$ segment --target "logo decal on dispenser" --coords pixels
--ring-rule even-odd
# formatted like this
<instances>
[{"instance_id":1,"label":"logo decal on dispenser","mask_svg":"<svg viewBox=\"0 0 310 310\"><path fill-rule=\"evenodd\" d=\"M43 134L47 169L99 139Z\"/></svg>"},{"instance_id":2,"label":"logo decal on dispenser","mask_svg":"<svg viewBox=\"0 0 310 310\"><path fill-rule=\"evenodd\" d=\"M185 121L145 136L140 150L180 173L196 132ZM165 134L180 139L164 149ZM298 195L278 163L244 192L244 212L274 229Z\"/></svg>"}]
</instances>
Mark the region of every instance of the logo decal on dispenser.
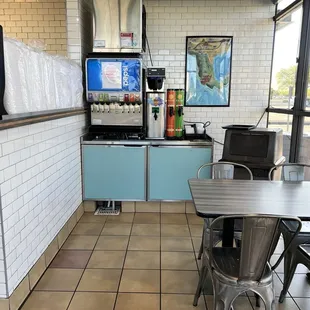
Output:
<instances>
[{"instance_id":1,"label":"logo decal on dispenser","mask_svg":"<svg viewBox=\"0 0 310 310\"><path fill-rule=\"evenodd\" d=\"M160 106L164 104L162 103L164 103L162 98L158 96L157 97L151 98L151 97L147 99L148 104L149 104L156 107L156 106Z\"/></svg>"},{"instance_id":2,"label":"logo decal on dispenser","mask_svg":"<svg viewBox=\"0 0 310 310\"><path fill-rule=\"evenodd\" d=\"M127 86L128 88L129 84L129 78L128 67L127 65L123 65L123 86Z\"/></svg>"}]
</instances>

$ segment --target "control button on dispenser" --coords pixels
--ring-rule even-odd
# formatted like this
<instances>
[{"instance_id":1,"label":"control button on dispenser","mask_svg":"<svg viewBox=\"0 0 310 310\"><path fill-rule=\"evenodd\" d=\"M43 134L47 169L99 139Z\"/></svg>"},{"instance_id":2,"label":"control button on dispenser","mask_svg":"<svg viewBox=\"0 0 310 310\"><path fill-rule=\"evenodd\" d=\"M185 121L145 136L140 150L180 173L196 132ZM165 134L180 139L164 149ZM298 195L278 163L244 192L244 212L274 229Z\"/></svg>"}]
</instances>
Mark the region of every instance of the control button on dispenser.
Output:
<instances>
[{"instance_id":1,"label":"control button on dispenser","mask_svg":"<svg viewBox=\"0 0 310 310\"><path fill-rule=\"evenodd\" d=\"M109 100L109 94L105 93L103 95L103 101L108 102Z\"/></svg>"},{"instance_id":2,"label":"control button on dispenser","mask_svg":"<svg viewBox=\"0 0 310 310\"><path fill-rule=\"evenodd\" d=\"M131 102L135 102L135 95L131 93L130 95L129 93L129 101Z\"/></svg>"}]
</instances>

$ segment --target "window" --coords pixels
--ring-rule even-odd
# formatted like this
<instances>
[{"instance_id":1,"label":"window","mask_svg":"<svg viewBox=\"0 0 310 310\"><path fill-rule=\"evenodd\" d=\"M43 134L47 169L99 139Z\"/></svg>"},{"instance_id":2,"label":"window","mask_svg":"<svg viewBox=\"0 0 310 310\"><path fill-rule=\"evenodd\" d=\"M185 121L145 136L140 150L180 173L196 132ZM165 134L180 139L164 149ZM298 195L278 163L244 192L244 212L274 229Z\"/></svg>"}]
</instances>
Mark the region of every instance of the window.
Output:
<instances>
[{"instance_id":1,"label":"window","mask_svg":"<svg viewBox=\"0 0 310 310\"><path fill-rule=\"evenodd\" d=\"M300 43L300 38L302 15L302 5L277 22L276 27L272 72L271 93L270 107L289 109L293 107L294 103L295 89L297 66L297 60Z\"/></svg>"},{"instance_id":2,"label":"window","mask_svg":"<svg viewBox=\"0 0 310 310\"><path fill-rule=\"evenodd\" d=\"M275 17L276 23L276 29L274 47L273 65L268 120L268 127L273 128L282 128L284 137L283 140L283 152L287 162L297 162L310 163L310 98L309 77L310 41L310 1L288 1L284 0L278 3L277 12ZM310 178L310 174L306 179Z\"/></svg>"},{"instance_id":3,"label":"window","mask_svg":"<svg viewBox=\"0 0 310 310\"><path fill-rule=\"evenodd\" d=\"M296 1L294 0L283 0L279 1L279 2L277 6L277 11L279 12L281 11L290 5L294 2Z\"/></svg>"}]
</instances>

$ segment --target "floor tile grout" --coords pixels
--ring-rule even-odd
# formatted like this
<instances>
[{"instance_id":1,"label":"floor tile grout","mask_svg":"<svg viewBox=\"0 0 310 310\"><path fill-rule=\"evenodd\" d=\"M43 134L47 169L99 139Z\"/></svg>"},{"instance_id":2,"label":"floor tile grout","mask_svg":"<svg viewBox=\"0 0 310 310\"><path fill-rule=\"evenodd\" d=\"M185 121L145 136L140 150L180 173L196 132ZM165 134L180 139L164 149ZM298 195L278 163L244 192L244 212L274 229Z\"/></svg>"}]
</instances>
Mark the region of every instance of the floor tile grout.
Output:
<instances>
[{"instance_id":1,"label":"floor tile grout","mask_svg":"<svg viewBox=\"0 0 310 310\"><path fill-rule=\"evenodd\" d=\"M196 264L198 272L199 278L200 276L200 270L198 262L198 257L195 249L194 244L192 237L191 232L189 225L188 217L186 216L187 221L190 233L191 241L194 254ZM202 296L199 297L202 298L203 298L205 304L206 310L208 310L208 307L206 299L204 294L203 293L203 289L202 292ZM203 226L202 229L203 231Z\"/></svg>"},{"instance_id":2,"label":"floor tile grout","mask_svg":"<svg viewBox=\"0 0 310 310\"><path fill-rule=\"evenodd\" d=\"M119 293L119 291L121 283L124 270L124 268L126 260L128 250L130 242L131 233L132 231L133 225L135 214L134 215L133 220L131 224L130 234L128 239L127 246L125 252L122 268L119 280L119 282L115 298L113 309L114 310L116 309L117 301Z\"/></svg>"},{"instance_id":3,"label":"floor tile grout","mask_svg":"<svg viewBox=\"0 0 310 310\"><path fill-rule=\"evenodd\" d=\"M86 249L64 249L61 247L49 265L44 273L37 282L33 290L28 297L32 294L40 281L48 269L64 269L83 270L78 282L74 291L67 291L61 290L57 291L53 290L35 290L38 292L65 292L72 293L72 296L66 309L69 309L81 281L86 270L99 270L103 269L108 270L121 270L118 286L116 291L77 291L80 293L110 293L115 294L114 304L112 309L116 310L116 307L121 283L124 270L154 270L159 271L159 292L121 292L121 293L134 294L159 295L159 302L160 310L162 309L162 295L184 295L193 296L193 293L162 293L162 272L167 271L179 272L182 271L200 272L197 257L197 252L194 245L194 239L195 241L202 236L194 236L190 228L194 225L198 226L200 225L202 230L202 224L193 224L189 222L189 218L185 213L187 224L167 223L163 223L161 214L159 217L159 223L147 223L143 222L135 223L136 212L134 215L131 222L109 222L109 216L106 217L99 235L95 234L74 234L70 233L69 236L90 236L97 237L95 244L92 250ZM60 251L82 251L91 252L91 253L84 268L76 268L60 267L52 268L50 266ZM179 253L193 253L197 270L189 269L162 269L162 253L168 253L166 252ZM87 267L92 256L96 251L107 252L125 252L123 262L121 268L87 268ZM154 252L159 253L159 268L154 269L142 268L125 268L125 265L128 252ZM106 249L95 250L100 237L105 237L108 236L119 236L128 237L126 249L122 250ZM129 250L130 239L133 237L159 237L159 250ZM162 250L162 241L166 238L183 238L190 239L192 250L188 251L184 250ZM162 227L165 225L176 225L187 226L189 231L189 236L162 236ZM103 235L102 233L107 223L112 224L131 224L130 233L118 235L109 234ZM155 225L159 225L159 235L146 235L132 234L133 228L135 224ZM299 307L295 299L310 299L309 297L293 297L289 292L287 297L293 301L297 308L297 309L304 310ZM251 306L251 309L255 309L255 303L252 304L250 295L246 294L246 297ZM202 295L204 300L206 309L208 310L207 297L213 295ZM275 272L276 276L282 284L280 276L281 272ZM90 224L95 222L82 222L78 221L74 228L79 223ZM27 300L27 298L23 304L24 305ZM148 215L153 213L147 213Z\"/></svg>"},{"instance_id":4,"label":"floor tile grout","mask_svg":"<svg viewBox=\"0 0 310 310\"><path fill-rule=\"evenodd\" d=\"M86 263L85 267L77 284L74 291L72 296L66 309L68 310L70 307L72 301L76 293L76 291L81 281L86 270L86 268L92 256L94 250L97 244L100 237L100 235L106 223L107 218L106 220L105 218L105 220L102 227L101 231L96 241L93 249L90 256L89 257ZM70 233L69 236L73 234L71 233ZM57 254L58 255L59 251Z\"/></svg>"}]
</instances>

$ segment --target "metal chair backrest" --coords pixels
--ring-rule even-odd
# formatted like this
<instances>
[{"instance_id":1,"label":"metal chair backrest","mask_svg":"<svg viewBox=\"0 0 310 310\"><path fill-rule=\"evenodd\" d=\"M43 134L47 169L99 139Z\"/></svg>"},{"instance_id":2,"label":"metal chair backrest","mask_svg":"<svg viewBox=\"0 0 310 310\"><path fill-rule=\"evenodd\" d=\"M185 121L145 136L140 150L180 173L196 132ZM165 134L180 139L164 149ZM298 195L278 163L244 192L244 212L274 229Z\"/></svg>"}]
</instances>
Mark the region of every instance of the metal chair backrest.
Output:
<instances>
[{"instance_id":1,"label":"metal chair backrest","mask_svg":"<svg viewBox=\"0 0 310 310\"><path fill-rule=\"evenodd\" d=\"M293 240L296 237L300 230L302 225L300 220L296 217L282 217L278 216L255 214L257 215L222 216L215 219L212 223L210 229L210 244L214 244L214 235L213 230L218 231L218 227L221 227L221 222L227 219L236 220L243 219L243 230L241 242L238 281L260 281L265 272L265 269L274 249L274 244L278 242L279 236L278 231L279 225L282 220L296 221L298 223L297 227L289 244L284 250L275 264L272 268L273 271L279 265ZM220 272L227 276L233 276L233 275L227 274L218 266L213 258L214 253L218 253L218 247L214 246L210 252L210 263L215 264L215 268ZM228 254L226 250L226 260Z\"/></svg>"},{"instance_id":2,"label":"metal chair backrest","mask_svg":"<svg viewBox=\"0 0 310 310\"><path fill-rule=\"evenodd\" d=\"M200 174L201 170L207 167L211 167L212 177L212 178L217 179L234 179L234 167L241 167L248 171L250 181L251 180L253 180L253 176L251 170L246 166L238 163L230 162L218 162L214 163L207 163L203 165L198 169L197 174L197 178L200 178Z\"/></svg>"},{"instance_id":3,"label":"metal chair backrest","mask_svg":"<svg viewBox=\"0 0 310 310\"><path fill-rule=\"evenodd\" d=\"M304 177L305 167L306 167L310 168L310 165L305 164L291 163L286 163L288 164L283 164L274 166L269 172L269 177L268 175L269 180L272 180L272 173L275 169L280 168L282 168L282 179L285 181L304 181Z\"/></svg>"}]
</instances>

